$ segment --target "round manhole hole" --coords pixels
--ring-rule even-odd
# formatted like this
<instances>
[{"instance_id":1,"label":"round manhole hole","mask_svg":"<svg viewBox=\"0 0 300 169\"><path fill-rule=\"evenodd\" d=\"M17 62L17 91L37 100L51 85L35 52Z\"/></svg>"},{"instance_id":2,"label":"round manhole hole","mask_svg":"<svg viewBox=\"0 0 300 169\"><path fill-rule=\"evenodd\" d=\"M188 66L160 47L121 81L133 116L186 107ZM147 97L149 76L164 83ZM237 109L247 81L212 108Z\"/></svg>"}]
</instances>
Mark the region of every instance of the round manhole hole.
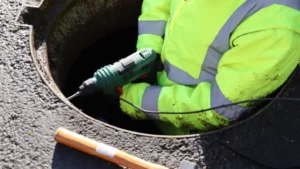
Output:
<instances>
[{"instance_id":1,"label":"round manhole hole","mask_svg":"<svg viewBox=\"0 0 300 169\"><path fill-rule=\"evenodd\" d=\"M28 22L35 22L35 48L38 54L37 59L42 66L40 68L45 74L52 86L57 87L63 95L67 97L77 92L82 82L92 77L96 70L106 65L111 64L119 60L128 56L136 51L138 17L140 16L142 0L120 1L70 1L58 3L48 1L42 4L38 10L32 12L33 19L29 17ZM162 135L156 124L150 120L134 120L120 110L118 99L113 99L102 93L96 93L92 95L80 96L75 99L71 100L72 104L82 112L93 118L113 126L130 131L149 134Z\"/></svg>"}]
</instances>

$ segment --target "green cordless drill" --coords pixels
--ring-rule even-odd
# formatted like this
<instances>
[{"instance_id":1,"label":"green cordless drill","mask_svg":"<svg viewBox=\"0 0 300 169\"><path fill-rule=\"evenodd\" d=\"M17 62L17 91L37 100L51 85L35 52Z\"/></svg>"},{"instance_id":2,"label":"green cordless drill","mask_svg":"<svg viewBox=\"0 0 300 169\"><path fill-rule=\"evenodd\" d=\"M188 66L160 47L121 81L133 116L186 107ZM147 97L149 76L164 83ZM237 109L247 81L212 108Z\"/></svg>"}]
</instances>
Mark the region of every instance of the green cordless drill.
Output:
<instances>
[{"instance_id":1,"label":"green cordless drill","mask_svg":"<svg viewBox=\"0 0 300 169\"><path fill-rule=\"evenodd\" d=\"M143 78L147 75L154 71L155 71L156 58L156 54L154 50L150 48L146 48L148 49L143 49L136 52L125 58L118 61L113 64L110 64L99 69L95 72L93 77L88 79L79 87L79 91L73 95L67 98L70 100L80 95L85 94L91 93L95 92L99 90L108 95L117 96L117 91L123 86L138 79Z\"/></svg>"}]
</instances>

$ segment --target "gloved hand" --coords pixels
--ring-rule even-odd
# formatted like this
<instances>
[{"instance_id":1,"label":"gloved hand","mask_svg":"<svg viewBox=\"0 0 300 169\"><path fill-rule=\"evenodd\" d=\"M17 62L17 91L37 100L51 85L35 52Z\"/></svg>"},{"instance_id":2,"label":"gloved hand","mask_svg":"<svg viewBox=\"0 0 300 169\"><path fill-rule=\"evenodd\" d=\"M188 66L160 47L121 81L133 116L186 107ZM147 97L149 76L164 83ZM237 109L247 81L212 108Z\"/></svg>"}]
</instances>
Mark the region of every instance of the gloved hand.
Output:
<instances>
[{"instance_id":1,"label":"gloved hand","mask_svg":"<svg viewBox=\"0 0 300 169\"><path fill-rule=\"evenodd\" d=\"M143 95L145 90L151 84L146 83L142 82L144 83L130 83L122 87L122 93L120 96L120 98L124 99L141 108L142 100ZM120 101L120 107L123 112L127 114L131 117L135 119L142 120L147 119L147 115L143 112L139 110L131 105L121 100Z\"/></svg>"}]
</instances>

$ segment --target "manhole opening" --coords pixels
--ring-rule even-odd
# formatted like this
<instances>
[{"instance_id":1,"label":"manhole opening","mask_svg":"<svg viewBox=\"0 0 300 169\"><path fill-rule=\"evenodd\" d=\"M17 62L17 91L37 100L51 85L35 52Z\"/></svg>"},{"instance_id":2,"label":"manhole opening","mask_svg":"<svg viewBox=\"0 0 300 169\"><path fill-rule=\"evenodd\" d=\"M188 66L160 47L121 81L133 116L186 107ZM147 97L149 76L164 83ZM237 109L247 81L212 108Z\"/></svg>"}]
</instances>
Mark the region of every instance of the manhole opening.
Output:
<instances>
[{"instance_id":1,"label":"manhole opening","mask_svg":"<svg viewBox=\"0 0 300 169\"><path fill-rule=\"evenodd\" d=\"M47 49L50 72L53 78L60 91L67 97L77 92L82 82L92 77L95 71L104 66L115 62L130 55L136 51L138 18L140 14L143 1L139 0L121 1L123 0L109 1L94 1L90 0L84 1L77 1L71 0L64 3L52 3L48 5L49 11L56 12L60 10L51 22L47 22L49 29L47 36ZM70 101L84 113L94 118L114 126L131 131L150 134L162 134L152 120L136 120L121 111L119 104L121 100L111 98L98 91L95 95L80 96Z\"/></svg>"},{"instance_id":2,"label":"manhole opening","mask_svg":"<svg viewBox=\"0 0 300 169\"><path fill-rule=\"evenodd\" d=\"M94 72L98 69L108 64L112 64L122 58L124 58L136 51L137 35L137 19L140 14L141 4L141 0L123 1L91 1L74 1L67 8L51 25L50 33L47 35L49 63L52 75L57 85L66 97L71 95L78 91L78 87L82 84L82 82L93 76ZM162 134L152 120L134 120L120 110L118 98L114 100L103 94L97 93L98 94L87 96L81 96L73 100L72 103L83 112L92 117L108 123L108 124L132 131L151 134Z\"/></svg>"},{"instance_id":3,"label":"manhole opening","mask_svg":"<svg viewBox=\"0 0 300 169\"><path fill-rule=\"evenodd\" d=\"M119 31L109 36L100 39L89 47L83 50L79 57L72 65L65 79L64 87L62 89L63 92L67 97L76 92L83 81L93 76L94 72L101 67L115 62L122 58L124 58L136 51L137 30L136 27L131 27ZM110 98L108 96L101 93L91 95L81 96L71 101L75 106L83 111L83 112L96 119L107 122L109 124L122 128L134 131L153 134L161 134L151 120L136 120L132 119L121 111L119 107L119 100Z\"/></svg>"}]
</instances>

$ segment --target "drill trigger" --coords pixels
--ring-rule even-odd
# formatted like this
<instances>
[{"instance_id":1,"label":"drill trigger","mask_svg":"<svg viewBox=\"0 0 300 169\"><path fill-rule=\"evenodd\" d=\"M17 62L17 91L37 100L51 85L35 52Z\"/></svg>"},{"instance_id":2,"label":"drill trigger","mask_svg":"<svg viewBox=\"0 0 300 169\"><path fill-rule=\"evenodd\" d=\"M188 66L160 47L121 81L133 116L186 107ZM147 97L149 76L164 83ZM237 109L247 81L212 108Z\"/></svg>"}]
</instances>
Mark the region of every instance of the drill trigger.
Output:
<instances>
[{"instance_id":1,"label":"drill trigger","mask_svg":"<svg viewBox=\"0 0 300 169\"><path fill-rule=\"evenodd\" d=\"M122 88L123 87L119 86L118 85L117 90L120 96L121 95L123 94Z\"/></svg>"},{"instance_id":2,"label":"drill trigger","mask_svg":"<svg viewBox=\"0 0 300 169\"><path fill-rule=\"evenodd\" d=\"M143 79L147 77L149 75L145 74L143 75L139 78Z\"/></svg>"}]
</instances>

